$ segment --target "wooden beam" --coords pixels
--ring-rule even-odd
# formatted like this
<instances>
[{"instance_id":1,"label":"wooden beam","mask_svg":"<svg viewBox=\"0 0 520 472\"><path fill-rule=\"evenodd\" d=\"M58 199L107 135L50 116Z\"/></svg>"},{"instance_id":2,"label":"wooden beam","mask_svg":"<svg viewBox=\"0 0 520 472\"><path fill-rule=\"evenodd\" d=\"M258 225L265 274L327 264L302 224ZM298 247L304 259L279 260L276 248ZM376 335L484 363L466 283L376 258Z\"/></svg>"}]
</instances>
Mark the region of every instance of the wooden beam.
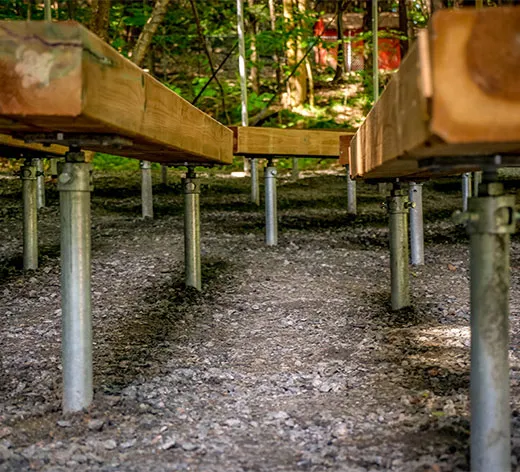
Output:
<instances>
[{"instance_id":1,"label":"wooden beam","mask_svg":"<svg viewBox=\"0 0 520 472\"><path fill-rule=\"evenodd\" d=\"M450 166L450 157L467 156L467 169L479 168L475 156L520 155L520 94L517 84L517 75L520 68L520 58L517 39L520 35L520 7L501 7L478 10L472 9L442 10L435 13L428 31L422 31L416 43L404 60L398 73L392 78L381 97L369 114L350 144L350 163L352 176L362 178L380 178L414 176L418 172L436 174L436 170L420 169L419 162L425 158L443 157L444 174ZM453 174L466 170L459 164L453 167Z\"/></svg>"},{"instance_id":2,"label":"wooden beam","mask_svg":"<svg viewBox=\"0 0 520 472\"><path fill-rule=\"evenodd\" d=\"M106 147L92 144L87 149L164 163L198 162L223 164L232 162L232 134L230 130L196 108L121 55L103 41L76 22L53 23L47 22L17 22L0 21L0 133L19 134L52 132L117 135L132 141L132 145Z\"/></svg>"},{"instance_id":3,"label":"wooden beam","mask_svg":"<svg viewBox=\"0 0 520 472\"><path fill-rule=\"evenodd\" d=\"M234 127L234 154L244 156L265 156L288 157L339 158L339 137L344 136L346 140L352 137L353 133L344 131L317 129L296 129L241 127Z\"/></svg>"},{"instance_id":4,"label":"wooden beam","mask_svg":"<svg viewBox=\"0 0 520 472\"><path fill-rule=\"evenodd\" d=\"M62 157L67 152L67 148L58 145L44 146L40 144L28 144L21 140L10 137L12 136L0 134L0 148L4 150L11 149L17 156L15 157L23 157L25 153L34 156L38 155L38 157ZM8 152L0 153L0 157L12 157L12 153Z\"/></svg>"}]
</instances>

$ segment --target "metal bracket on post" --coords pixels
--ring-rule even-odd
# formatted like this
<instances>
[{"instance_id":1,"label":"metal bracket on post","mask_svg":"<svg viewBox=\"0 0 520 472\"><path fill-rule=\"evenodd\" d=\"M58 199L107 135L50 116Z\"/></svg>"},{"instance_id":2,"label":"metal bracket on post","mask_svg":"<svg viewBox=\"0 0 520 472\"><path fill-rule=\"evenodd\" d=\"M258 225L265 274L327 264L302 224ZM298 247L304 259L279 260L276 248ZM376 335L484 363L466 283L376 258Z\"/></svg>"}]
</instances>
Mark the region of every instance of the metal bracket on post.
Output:
<instances>
[{"instance_id":1,"label":"metal bracket on post","mask_svg":"<svg viewBox=\"0 0 520 472\"><path fill-rule=\"evenodd\" d=\"M357 204L356 185L356 181L350 177L350 167L348 163L345 166L347 177L347 210L348 214L353 215L357 215Z\"/></svg>"},{"instance_id":2,"label":"metal bracket on post","mask_svg":"<svg viewBox=\"0 0 520 472\"><path fill-rule=\"evenodd\" d=\"M91 274L91 238L90 193L92 189L91 164L85 162L85 155L77 148L73 148L66 155L66 161L58 178L58 188L60 195L61 229L61 280L62 302L62 353L63 375L63 412L79 411L89 406L93 397L92 370Z\"/></svg>"},{"instance_id":3,"label":"metal bracket on post","mask_svg":"<svg viewBox=\"0 0 520 472\"><path fill-rule=\"evenodd\" d=\"M38 267L38 239L37 216L37 168L34 162L30 159L25 159L24 164L21 169L20 173L22 182L23 191L23 264L24 270L36 270Z\"/></svg>"},{"instance_id":4,"label":"metal bracket on post","mask_svg":"<svg viewBox=\"0 0 520 472\"><path fill-rule=\"evenodd\" d=\"M484 173L484 181L479 190L479 196L470 199L468 213L458 215L458 223L466 223L470 239L471 317L471 470L477 472L510 470L511 464L510 435L509 376L508 351L509 343L509 296L510 274L509 254L510 248L510 234L514 233L516 224L515 199L513 195L505 195L502 183L496 181L496 174Z\"/></svg>"},{"instance_id":5,"label":"metal bracket on post","mask_svg":"<svg viewBox=\"0 0 520 472\"><path fill-rule=\"evenodd\" d=\"M393 310L398 310L410 305L409 284L408 226L407 221L408 210L412 204L408 203L408 197L407 192L401 189L401 183L393 183L390 195L387 197L386 204L389 217L391 290L391 305Z\"/></svg>"},{"instance_id":6,"label":"metal bracket on post","mask_svg":"<svg viewBox=\"0 0 520 472\"><path fill-rule=\"evenodd\" d=\"M410 182L409 193L409 198L411 203L409 220L410 218L410 233L411 265L420 265L424 264L424 238L422 192L423 188L423 183Z\"/></svg>"},{"instance_id":7,"label":"metal bracket on post","mask_svg":"<svg viewBox=\"0 0 520 472\"><path fill-rule=\"evenodd\" d=\"M153 189L152 180L151 163L148 161L140 161L141 175L142 179L141 184L142 214L142 218L153 218Z\"/></svg>"},{"instance_id":8,"label":"metal bracket on post","mask_svg":"<svg viewBox=\"0 0 520 472\"><path fill-rule=\"evenodd\" d=\"M185 281L186 285L201 290L201 268L200 245L200 186L196 179L196 174L193 167L189 165L186 176L183 180L183 189L185 204L185 224L184 228L185 246Z\"/></svg>"},{"instance_id":9,"label":"metal bracket on post","mask_svg":"<svg viewBox=\"0 0 520 472\"><path fill-rule=\"evenodd\" d=\"M274 167L272 158L268 158L267 164L264 172L265 186L265 210L266 232L266 245L271 246L277 245L278 239L277 205L277 190L276 186L277 172L276 167Z\"/></svg>"}]
</instances>

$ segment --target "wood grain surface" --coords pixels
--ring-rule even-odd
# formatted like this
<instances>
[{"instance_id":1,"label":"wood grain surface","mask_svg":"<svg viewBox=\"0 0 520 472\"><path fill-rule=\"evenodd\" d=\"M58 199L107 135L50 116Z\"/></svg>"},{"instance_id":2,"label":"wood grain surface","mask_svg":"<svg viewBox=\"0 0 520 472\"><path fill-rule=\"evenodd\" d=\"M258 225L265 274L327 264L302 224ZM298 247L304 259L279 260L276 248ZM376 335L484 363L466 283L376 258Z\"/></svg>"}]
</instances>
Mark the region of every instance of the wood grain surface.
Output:
<instances>
[{"instance_id":1,"label":"wood grain surface","mask_svg":"<svg viewBox=\"0 0 520 472\"><path fill-rule=\"evenodd\" d=\"M55 132L118 135L131 140L134 145L118 147L90 146L86 149L165 163L195 162L223 164L232 162L232 131L196 108L121 55L103 41L76 22L14 22L0 21L0 132L8 134L18 133Z\"/></svg>"}]
</instances>

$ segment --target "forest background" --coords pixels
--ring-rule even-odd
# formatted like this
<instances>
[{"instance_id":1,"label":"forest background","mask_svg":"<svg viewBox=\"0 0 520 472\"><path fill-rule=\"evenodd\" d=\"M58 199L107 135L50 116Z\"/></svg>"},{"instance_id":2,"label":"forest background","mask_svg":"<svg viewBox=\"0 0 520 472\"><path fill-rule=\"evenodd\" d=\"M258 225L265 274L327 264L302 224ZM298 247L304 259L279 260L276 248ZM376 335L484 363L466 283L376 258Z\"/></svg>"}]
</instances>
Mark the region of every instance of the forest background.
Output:
<instances>
[{"instance_id":1,"label":"forest background","mask_svg":"<svg viewBox=\"0 0 520 472\"><path fill-rule=\"evenodd\" d=\"M239 0L244 9L249 126L356 129L372 105L374 94L372 75L373 64L372 47L373 0ZM53 20L78 20L109 43L119 52L140 66L172 90L225 125L239 125L241 121L241 93L238 62L237 0L55 0L50 2ZM441 0L378 0L377 14L390 13L398 18L398 28L378 32L399 40L400 54L404 55L418 28L423 27L434 9L442 7ZM45 2L37 0L0 0L0 19L19 20L43 20ZM95 157L95 166L100 169L135 168L135 161L101 154ZM346 58L347 45L362 42L363 69L354 71L348 70ZM345 18L350 12L362 18L362 29L352 36L343 36ZM316 60L317 48L334 50L334 60L325 65ZM336 31L336 38L325 41L315 24L325 18L325 29ZM383 88L392 72L383 72L378 87ZM301 168L317 165L315 160L300 160ZM280 160L279 167L290 166L285 160Z\"/></svg>"}]
</instances>

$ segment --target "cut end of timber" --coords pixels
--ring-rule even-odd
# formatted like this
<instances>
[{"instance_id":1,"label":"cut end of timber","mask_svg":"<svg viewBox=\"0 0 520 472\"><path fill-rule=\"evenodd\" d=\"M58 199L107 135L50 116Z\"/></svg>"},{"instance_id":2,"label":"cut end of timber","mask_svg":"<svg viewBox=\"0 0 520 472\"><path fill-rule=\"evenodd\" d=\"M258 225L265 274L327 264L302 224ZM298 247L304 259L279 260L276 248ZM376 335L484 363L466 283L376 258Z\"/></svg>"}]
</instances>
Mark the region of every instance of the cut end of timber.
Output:
<instances>
[{"instance_id":1,"label":"cut end of timber","mask_svg":"<svg viewBox=\"0 0 520 472\"><path fill-rule=\"evenodd\" d=\"M520 138L520 89L518 85L518 72L520 68L520 7L503 7L499 8L449 10L436 12L432 20L432 48L434 93L432 107L431 131L448 143L489 142L518 142Z\"/></svg>"},{"instance_id":2,"label":"cut end of timber","mask_svg":"<svg viewBox=\"0 0 520 472\"><path fill-rule=\"evenodd\" d=\"M71 22L62 24L58 32L54 23L42 22L15 22L1 21L0 26L0 81L3 91L0 95L0 114L7 116L21 115L26 116L49 116L58 113L63 116L74 117L81 113L81 68L82 46L77 23Z\"/></svg>"},{"instance_id":3,"label":"cut end of timber","mask_svg":"<svg viewBox=\"0 0 520 472\"><path fill-rule=\"evenodd\" d=\"M76 22L40 22L0 21L0 132L21 135L32 132L89 135L111 135L126 139L130 144L121 146L100 144L93 140L83 140L84 149L163 163L230 164L233 159L233 138L230 130L176 94L116 51L98 37Z\"/></svg>"}]
</instances>

